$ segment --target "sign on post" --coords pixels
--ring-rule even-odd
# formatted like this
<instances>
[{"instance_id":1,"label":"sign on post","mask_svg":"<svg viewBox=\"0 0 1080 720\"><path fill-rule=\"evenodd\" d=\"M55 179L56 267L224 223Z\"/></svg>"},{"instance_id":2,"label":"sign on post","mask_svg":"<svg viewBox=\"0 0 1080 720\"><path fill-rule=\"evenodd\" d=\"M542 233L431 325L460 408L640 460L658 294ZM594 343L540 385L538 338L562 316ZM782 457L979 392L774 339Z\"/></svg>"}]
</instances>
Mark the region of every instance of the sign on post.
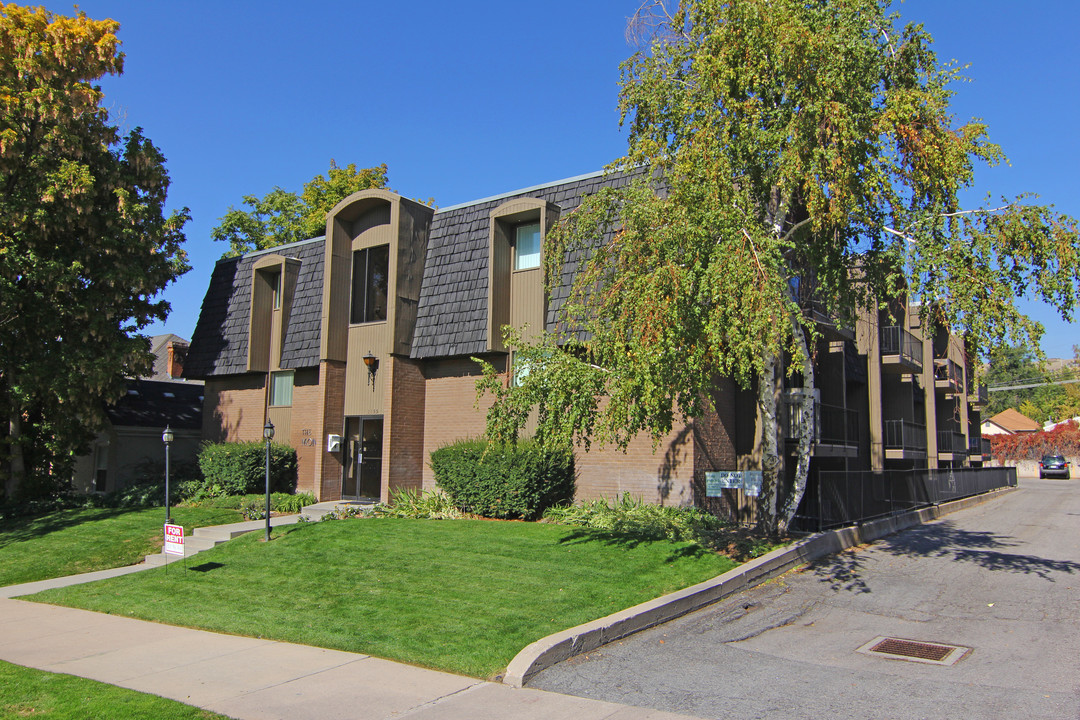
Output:
<instances>
[{"instance_id":1,"label":"sign on post","mask_svg":"<svg viewBox=\"0 0 1080 720\"><path fill-rule=\"evenodd\" d=\"M182 525L168 524L164 524L164 553L183 556L184 554L184 533Z\"/></svg>"},{"instance_id":2,"label":"sign on post","mask_svg":"<svg viewBox=\"0 0 1080 720\"><path fill-rule=\"evenodd\" d=\"M762 484L762 472L751 470L744 471L737 470L733 471L706 471L705 476L707 497L723 497L723 490L730 489L741 489L749 497L755 497L759 495Z\"/></svg>"}]
</instances>

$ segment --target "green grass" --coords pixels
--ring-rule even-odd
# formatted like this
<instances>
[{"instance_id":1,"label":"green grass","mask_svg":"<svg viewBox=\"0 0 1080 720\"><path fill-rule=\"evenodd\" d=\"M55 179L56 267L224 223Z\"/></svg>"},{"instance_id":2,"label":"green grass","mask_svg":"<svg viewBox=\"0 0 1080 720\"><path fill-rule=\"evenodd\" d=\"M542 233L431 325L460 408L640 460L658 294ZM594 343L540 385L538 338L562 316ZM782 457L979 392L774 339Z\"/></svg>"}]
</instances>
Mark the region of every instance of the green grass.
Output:
<instances>
[{"instance_id":1,"label":"green grass","mask_svg":"<svg viewBox=\"0 0 1080 720\"><path fill-rule=\"evenodd\" d=\"M146 555L161 549L165 508L119 509L91 508L62 510L35 517L16 517L0 523L0 586L10 585L135 564ZM171 515L173 522L184 525L186 535L195 527L237 522L243 519L235 510L204 508L172 508Z\"/></svg>"},{"instance_id":2,"label":"green grass","mask_svg":"<svg viewBox=\"0 0 1080 720\"><path fill-rule=\"evenodd\" d=\"M224 716L168 699L69 675L52 673L19 666L0 661L0 720L20 718L39 718L43 720L81 720L89 718L107 718L111 720L143 720L150 717L156 720L228 720Z\"/></svg>"},{"instance_id":3,"label":"green grass","mask_svg":"<svg viewBox=\"0 0 1080 720\"><path fill-rule=\"evenodd\" d=\"M521 648L550 633L589 621L720 574L735 566L734 561L693 544L643 540L552 524L466 520L447 521L372 519L300 524L275 531L271 544L261 543L256 532L201 554L185 572L177 563L167 572L157 569L90 584L47 591L29 599L198 628L358 652L484 678L502 670Z\"/></svg>"}]
</instances>

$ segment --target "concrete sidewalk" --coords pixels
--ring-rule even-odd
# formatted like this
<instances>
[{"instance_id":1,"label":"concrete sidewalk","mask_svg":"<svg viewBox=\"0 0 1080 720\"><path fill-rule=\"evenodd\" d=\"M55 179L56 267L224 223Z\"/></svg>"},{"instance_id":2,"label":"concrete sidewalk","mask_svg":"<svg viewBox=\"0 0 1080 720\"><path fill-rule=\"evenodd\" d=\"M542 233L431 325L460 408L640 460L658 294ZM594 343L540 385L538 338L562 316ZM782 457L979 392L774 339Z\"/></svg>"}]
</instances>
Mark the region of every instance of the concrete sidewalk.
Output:
<instances>
[{"instance_id":1,"label":"concrete sidewalk","mask_svg":"<svg viewBox=\"0 0 1080 720\"><path fill-rule=\"evenodd\" d=\"M54 672L67 673L166 697L243 720L360 718L373 720L387 718L571 718L585 720L674 720L686 716L529 689L515 689L508 686L402 664L365 655L252 638L220 634L3 597L0 601L0 660Z\"/></svg>"}]
</instances>

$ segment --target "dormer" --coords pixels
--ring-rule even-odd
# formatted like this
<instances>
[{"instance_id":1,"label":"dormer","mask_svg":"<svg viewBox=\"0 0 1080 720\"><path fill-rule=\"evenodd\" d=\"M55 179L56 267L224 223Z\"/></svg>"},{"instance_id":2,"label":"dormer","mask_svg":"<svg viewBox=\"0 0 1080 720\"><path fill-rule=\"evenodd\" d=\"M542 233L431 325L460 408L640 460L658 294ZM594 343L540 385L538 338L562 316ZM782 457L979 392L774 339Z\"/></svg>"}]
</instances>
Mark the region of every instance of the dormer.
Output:
<instances>
[{"instance_id":1,"label":"dormer","mask_svg":"<svg viewBox=\"0 0 1080 720\"><path fill-rule=\"evenodd\" d=\"M524 329L524 338L534 338L543 330L547 307L547 298L543 281L543 239L558 221L559 209L557 205L537 198L518 198L502 203L490 213L488 283L488 351L507 352L502 336L502 326L507 325Z\"/></svg>"},{"instance_id":2,"label":"dormer","mask_svg":"<svg viewBox=\"0 0 1080 720\"><path fill-rule=\"evenodd\" d=\"M371 336L381 347L366 348L365 352L391 352L408 356L411 349L433 209L383 189L372 189L355 193L344 199L327 214L326 249L321 345L321 355L324 359L343 361L348 357L351 329L359 329L364 337Z\"/></svg>"},{"instance_id":3,"label":"dormer","mask_svg":"<svg viewBox=\"0 0 1080 720\"><path fill-rule=\"evenodd\" d=\"M249 319L247 370L253 372L266 372L279 369L283 343L288 327L288 322L301 263L298 259L285 257L275 252L260 257L253 263L251 273L251 307Z\"/></svg>"}]
</instances>

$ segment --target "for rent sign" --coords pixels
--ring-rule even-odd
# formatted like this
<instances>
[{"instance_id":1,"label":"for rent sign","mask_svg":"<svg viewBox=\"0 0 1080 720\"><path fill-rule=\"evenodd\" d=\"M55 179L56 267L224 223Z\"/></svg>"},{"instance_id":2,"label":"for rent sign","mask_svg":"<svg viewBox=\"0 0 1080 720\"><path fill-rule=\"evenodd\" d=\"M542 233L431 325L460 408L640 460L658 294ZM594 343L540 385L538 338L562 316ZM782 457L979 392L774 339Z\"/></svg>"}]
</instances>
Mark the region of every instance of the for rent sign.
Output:
<instances>
[{"instance_id":1,"label":"for rent sign","mask_svg":"<svg viewBox=\"0 0 1080 720\"><path fill-rule=\"evenodd\" d=\"M184 556L184 540L183 527L179 525L169 524L164 524L164 553Z\"/></svg>"}]
</instances>

